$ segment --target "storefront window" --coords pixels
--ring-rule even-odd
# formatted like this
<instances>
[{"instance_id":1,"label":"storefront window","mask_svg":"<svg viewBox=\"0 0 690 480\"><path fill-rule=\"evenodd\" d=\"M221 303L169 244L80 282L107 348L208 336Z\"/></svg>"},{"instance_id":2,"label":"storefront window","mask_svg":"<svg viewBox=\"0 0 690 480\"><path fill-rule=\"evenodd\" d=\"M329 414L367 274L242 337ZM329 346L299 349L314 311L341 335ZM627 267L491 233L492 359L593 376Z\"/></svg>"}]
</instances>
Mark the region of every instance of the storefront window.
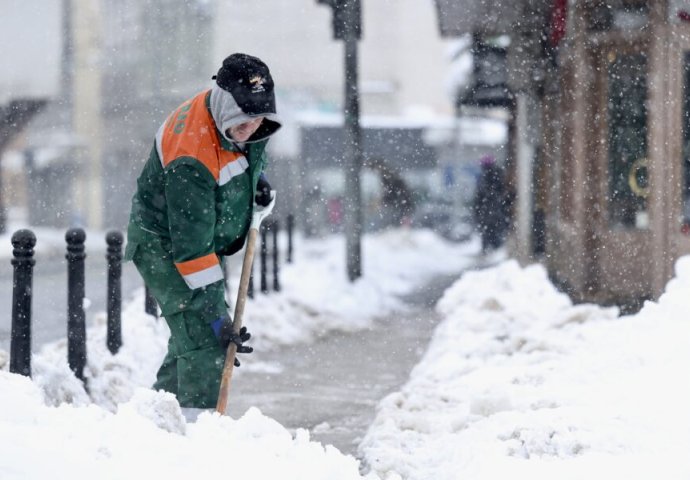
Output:
<instances>
[{"instance_id":1,"label":"storefront window","mask_svg":"<svg viewBox=\"0 0 690 480\"><path fill-rule=\"evenodd\" d=\"M645 54L619 54L611 53L609 57L608 76L609 178L609 218L613 226L629 228L644 228L648 227L647 202L648 189L647 132L647 63Z\"/></svg>"},{"instance_id":2,"label":"storefront window","mask_svg":"<svg viewBox=\"0 0 690 480\"><path fill-rule=\"evenodd\" d=\"M690 53L686 53L683 59L684 93L683 97L682 128L683 141L682 154L682 174L681 178L682 204L682 229L683 233L690 234Z\"/></svg>"}]
</instances>

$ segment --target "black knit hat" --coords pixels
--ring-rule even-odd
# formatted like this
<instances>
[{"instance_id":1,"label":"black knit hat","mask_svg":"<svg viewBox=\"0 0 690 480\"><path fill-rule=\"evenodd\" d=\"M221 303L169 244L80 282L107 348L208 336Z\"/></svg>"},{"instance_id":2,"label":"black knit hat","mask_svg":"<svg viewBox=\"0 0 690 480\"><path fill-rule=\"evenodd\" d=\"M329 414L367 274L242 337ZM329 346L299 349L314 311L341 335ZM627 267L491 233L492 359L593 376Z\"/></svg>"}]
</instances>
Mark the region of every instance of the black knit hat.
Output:
<instances>
[{"instance_id":1,"label":"black knit hat","mask_svg":"<svg viewBox=\"0 0 690 480\"><path fill-rule=\"evenodd\" d=\"M245 114L250 115L275 114L276 111L273 80L266 64L256 57L240 53L236 53L225 58L217 74L213 78L221 88L231 93L238 105Z\"/></svg>"}]
</instances>

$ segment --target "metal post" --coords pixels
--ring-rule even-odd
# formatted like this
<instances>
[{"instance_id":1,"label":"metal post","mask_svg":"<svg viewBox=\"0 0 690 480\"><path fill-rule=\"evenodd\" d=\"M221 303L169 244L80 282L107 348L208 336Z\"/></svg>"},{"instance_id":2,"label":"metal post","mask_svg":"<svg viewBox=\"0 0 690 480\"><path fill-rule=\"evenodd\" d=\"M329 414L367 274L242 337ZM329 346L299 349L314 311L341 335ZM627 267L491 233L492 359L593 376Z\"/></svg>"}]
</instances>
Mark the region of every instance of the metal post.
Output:
<instances>
[{"instance_id":1,"label":"metal post","mask_svg":"<svg viewBox=\"0 0 690 480\"><path fill-rule=\"evenodd\" d=\"M262 224L260 228L261 241L260 258L261 259L260 266L260 286L261 292L265 294L269 293L267 281L267 228L266 224Z\"/></svg>"},{"instance_id":2,"label":"metal post","mask_svg":"<svg viewBox=\"0 0 690 480\"><path fill-rule=\"evenodd\" d=\"M66 232L67 252L66 257L68 265L68 323L67 327L68 361L69 366L77 378L84 381L84 370L86 363L86 333L84 303L85 293L85 244L86 234L82 228L71 228Z\"/></svg>"},{"instance_id":3,"label":"metal post","mask_svg":"<svg viewBox=\"0 0 690 480\"><path fill-rule=\"evenodd\" d=\"M272 244L273 270L273 290L277 292L281 290L279 279L279 256L278 245L279 223L278 219L274 219L270 225L273 234L272 236L273 240Z\"/></svg>"},{"instance_id":4,"label":"metal post","mask_svg":"<svg viewBox=\"0 0 690 480\"><path fill-rule=\"evenodd\" d=\"M158 317L158 308L157 303L155 299L149 290L148 286L145 286L145 311L146 313L155 317Z\"/></svg>"},{"instance_id":5,"label":"metal post","mask_svg":"<svg viewBox=\"0 0 690 480\"><path fill-rule=\"evenodd\" d=\"M3 192L0 192L0 234L5 234L7 227L7 213L4 204L3 196ZM0 169L0 186L3 182L2 177L2 169Z\"/></svg>"},{"instance_id":6,"label":"metal post","mask_svg":"<svg viewBox=\"0 0 690 480\"><path fill-rule=\"evenodd\" d=\"M122 297L121 290L122 258L123 234L118 231L111 231L106 234L107 251L106 255L108 275L107 276L107 339L106 343L109 350L112 354L116 354L122 345L121 324Z\"/></svg>"},{"instance_id":7,"label":"metal post","mask_svg":"<svg viewBox=\"0 0 690 480\"><path fill-rule=\"evenodd\" d=\"M223 272L224 292L225 298L230 310L232 307L231 303L230 284L230 271L229 262L227 261L227 257L219 257L219 260L221 260L221 267Z\"/></svg>"},{"instance_id":8,"label":"metal post","mask_svg":"<svg viewBox=\"0 0 690 480\"><path fill-rule=\"evenodd\" d=\"M287 263L292 263L293 255L293 241L294 219L294 215L290 213L287 217L287 238L288 242L287 251Z\"/></svg>"},{"instance_id":9,"label":"metal post","mask_svg":"<svg viewBox=\"0 0 690 480\"><path fill-rule=\"evenodd\" d=\"M36 261L33 259L36 236L29 230L22 229L14 233L11 239L14 258L10 261L14 268L13 277L13 293L11 339L10 352L10 372L27 376L31 376L31 319L32 281L33 267Z\"/></svg>"},{"instance_id":10,"label":"metal post","mask_svg":"<svg viewBox=\"0 0 690 480\"><path fill-rule=\"evenodd\" d=\"M347 272L350 282L362 276L361 259L362 209L360 179L360 174L362 167L361 142L361 133L359 121L358 62L358 41L357 30L359 23L358 2L348 1L343 4L345 20L343 24L346 30L344 37L345 53L345 103L344 107L345 131L345 181L346 200L345 211Z\"/></svg>"},{"instance_id":11,"label":"metal post","mask_svg":"<svg viewBox=\"0 0 690 480\"><path fill-rule=\"evenodd\" d=\"M248 284L247 297L253 299L254 297L254 270L253 265L252 265L248 282Z\"/></svg>"},{"instance_id":12,"label":"metal post","mask_svg":"<svg viewBox=\"0 0 690 480\"><path fill-rule=\"evenodd\" d=\"M333 10L333 28L334 38L344 41L345 97L344 110L344 142L345 198L346 260L347 274L351 282L362 276L361 259L361 238L363 227L360 175L362 167L361 136L359 121L358 62L358 43L362 29L360 0L317 0L317 3L329 5Z\"/></svg>"}]
</instances>

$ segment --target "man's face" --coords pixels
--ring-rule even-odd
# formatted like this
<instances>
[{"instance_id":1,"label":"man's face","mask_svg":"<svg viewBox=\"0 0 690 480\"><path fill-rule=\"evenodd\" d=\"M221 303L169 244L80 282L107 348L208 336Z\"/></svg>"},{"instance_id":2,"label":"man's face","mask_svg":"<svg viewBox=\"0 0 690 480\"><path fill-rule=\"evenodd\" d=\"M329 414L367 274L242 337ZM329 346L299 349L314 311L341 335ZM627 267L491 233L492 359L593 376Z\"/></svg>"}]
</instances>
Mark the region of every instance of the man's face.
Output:
<instances>
[{"instance_id":1,"label":"man's face","mask_svg":"<svg viewBox=\"0 0 690 480\"><path fill-rule=\"evenodd\" d=\"M232 127L228 129L227 134L231 138L235 141L240 143L245 142L254 134L261 124L264 118L265 117L257 117L249 121L239 124Z\"/></svg>"}]
</instances>

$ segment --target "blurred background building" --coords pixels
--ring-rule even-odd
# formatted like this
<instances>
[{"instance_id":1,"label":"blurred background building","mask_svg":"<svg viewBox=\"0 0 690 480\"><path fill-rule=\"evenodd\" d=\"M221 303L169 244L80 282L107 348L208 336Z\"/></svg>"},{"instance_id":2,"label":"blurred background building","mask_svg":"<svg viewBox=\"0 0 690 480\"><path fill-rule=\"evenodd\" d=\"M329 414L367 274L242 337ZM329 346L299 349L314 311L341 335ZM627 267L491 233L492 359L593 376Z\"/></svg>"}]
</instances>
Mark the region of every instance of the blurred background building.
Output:
<instances>
[{"instance_id":1,"label":"blurred background building","mask_svg":"<svg viewBox=\"0 0 690 480\"><path fill-rule=\"evenodd\" d=\"M466 40L443 40L438 29L438 20L433 3L414 0L362 1L362 32L359 79L362 117L364 169L362 179L365 225L367 229L381 228L386 222L380 221L384 189L380 169L371 168L374 163L403 179L415 200L416 221L449 234L455 222L467 216L462 210L448 208L452 204L459 205L471 194L477 161L482 154L492 150L501 159L505 140L505 121L490 118L486 127L478 126L471 135L472 126L455 118L455 91L466 84L472 66ZM239 50L254 54L267 61L276 80L280 113L286 122L285 129L270 143L273 161L269 172L275 178L289 180L281 192L283 202L278 206L303 213L297 216L308 230L337 231L342 227L344 176L342 165L343 151L338 145L342 136L342 108L344 93L343 44L332 39L330 9L317 5L316 0L266 0L261 2L242 0L220 4L216 46L218 62L230 51ZM447 210L441 216L430 210Z\"/></svg>"},{"instance_id":2,"label":"blurred background building","mask_svg":"<svg viewBox=\"0 0 690 480\"><path fill-rule=\"evenodd\" d=\"M136 177L151 148L155 131L170 110L204 86L213 69L214 4L208 1L132 0L48 0L39 4L12 0L7 2L2 19L3 42L13 67L0 74L4 104L14 98L23 98L28 85L33 85L36 79L58 78L53 89L32 93L45 102L45 108L23 129L14 129L15 143L5 151L2 162L6 180L1 191L7 211L12 217L35 226L65 227L75 225L100 228L125 226ZM16 71L14 85L5 80L8 72Z\"/></svg>"},{"instance_id":3,"label":"blurred background building","mask_svg":"<svg viewBox=\"0 0 690 480\"><path fill-rule=\"evenodd\" d=\"M271 161L267 174L281 194L277 214L293 213L306 230L323 233L341 230L343 174L341 147L344 84L343 45L332 38L330 10L314 0L281 1L155 0L49 0L39 5L11 0L0 22L11 69L0 73L2 106L18 99L32 99L37 106L22 122L10 122L1 158L0 210L14 223L61 228L78 225L96 229L125 228L136 178L152 146L155 132L168 113L186 98L211 85L211 78L226 55L239 51L259 56L269 64L276 82L279 112L285 128L268 144ZM467 90L472 70L471 37L443 40L434 3L414 0L362 1L363 31L359 77L364 145L363 197L366 230L402 223L434 228L448 237L464 238L468 232L466 207L472 193L479 158L488 152L505 162L506 118L477 111L456 116L458 92ZM406 191L403 205L391 196L391 182Z\"/></svg>"},{"instance_id":4,"label":"blurred background building","mask_svg":"<svg viewBox=\"0 0 690 480\"><path fill-rule=\"evenodd\" d=\"M628 308L639 308L644 300L658 297L673 274L675 260L690 253L690 222L688 218L690 191L690 102L690 2L684 0L460 0L436 0L440 30L446 38L473 37L476 44L485 44L491 48L475 49L493 57L494 79L504 79L508 92L503 108L509 113L508 127L507 170L511 188L515 191L514 226L510 241L510 253L524 262L543 261L554 281L576 300L618 304ZM475 94L459 102L489 107L485 99L500 91L500 85L478 78L474 84ZM504 48L504 61L500 61L500 48Z\"/></svg>"}]
</instances>

